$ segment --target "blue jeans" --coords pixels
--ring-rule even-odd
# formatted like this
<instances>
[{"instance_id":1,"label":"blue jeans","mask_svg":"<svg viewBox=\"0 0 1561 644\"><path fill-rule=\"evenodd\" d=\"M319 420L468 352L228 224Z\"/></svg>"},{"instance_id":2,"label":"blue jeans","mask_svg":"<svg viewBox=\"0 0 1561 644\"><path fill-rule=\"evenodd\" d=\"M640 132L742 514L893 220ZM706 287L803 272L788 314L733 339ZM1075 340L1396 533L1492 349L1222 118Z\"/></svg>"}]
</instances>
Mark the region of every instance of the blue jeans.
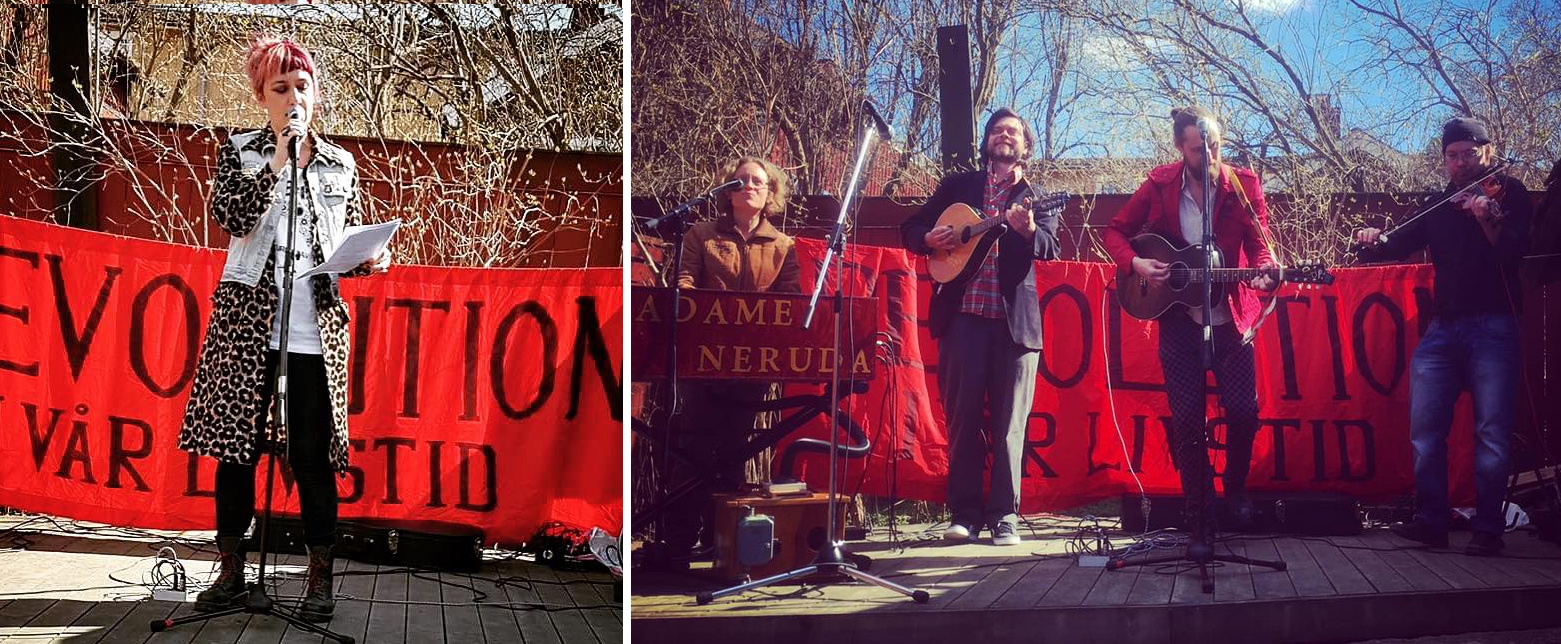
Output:
<instances>
[{"instance_id":1,"label":"blue jeans","mask_svg":"<svg viewBox=\"0 0 1561 644\"><path fill-rule=\"evenodd\" d=\"M1472 394L1475 420L1474 464L1477 501L1472 527L1475 531L1500 534L1506 527L1502 509L1508 480L1510 448L1515 421L1515 406L1520 363L1518 322L1512 314L1481 314L1447 318L1434 318L1414 353L1411 365L1411 439L1414 456L1414 471L1419 508L1416 519L1431 527L1445 531L1449 522L1447 439L1455 403L1465 389Z\"/></svg>"}]
</instances>

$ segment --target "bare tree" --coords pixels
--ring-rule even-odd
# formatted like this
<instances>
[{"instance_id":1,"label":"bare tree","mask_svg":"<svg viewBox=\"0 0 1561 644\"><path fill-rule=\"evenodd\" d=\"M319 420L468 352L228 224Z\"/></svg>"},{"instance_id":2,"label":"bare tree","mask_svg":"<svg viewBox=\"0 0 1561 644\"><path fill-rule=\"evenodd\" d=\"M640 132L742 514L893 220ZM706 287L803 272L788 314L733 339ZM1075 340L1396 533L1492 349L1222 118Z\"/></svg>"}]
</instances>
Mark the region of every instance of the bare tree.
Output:
<instances>
[{"instance_id":1,"label":"bare tree","mask_svg":"<svg viewBox=\"0 0 1561 644\"><path fill-rule=\"evenodd\" d=\"M0 134L26 158L46 155L49 146L82 146L95 160L96 180L121 179L130 195L127 209L104 217L136 219L156 237L186 243L213 244L201 214L209 186L189 179L208 175L218 128L258 127L258 112L242 71L242 51L257 33L280 33L307 44L321 67L321 108L315 127L329 135L365 137L359 166L370 219L402 218L408 227L397 243L397 258L408 262L489 266L545 265L556 249L549 239L568 230L583 232L588 242L616 249L620 168L587 168L570 160L566 167L534 150L614 152L621 150L622 20L615 5L452 5L425 3L413 5L328 5L288 7L114 4L93 9L92 44L98 75L90 92L97 113L84 118L49 108L39 84L47 9L13 4L0 15L8 33L0 49L0 111L20 127ZM32 135L58 117L75 118L88 135L59 144ZM181 123L166 128L146 119Z\"/></svg>"}]
</instances>

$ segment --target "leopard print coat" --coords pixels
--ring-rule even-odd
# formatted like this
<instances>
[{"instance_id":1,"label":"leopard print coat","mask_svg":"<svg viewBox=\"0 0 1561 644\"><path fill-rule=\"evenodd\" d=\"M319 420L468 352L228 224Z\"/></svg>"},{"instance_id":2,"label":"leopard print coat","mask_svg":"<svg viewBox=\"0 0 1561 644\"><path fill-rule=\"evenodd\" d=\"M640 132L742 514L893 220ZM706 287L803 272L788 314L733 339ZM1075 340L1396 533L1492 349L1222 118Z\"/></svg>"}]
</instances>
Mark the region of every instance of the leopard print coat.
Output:
<instances>
[{"instance_id":1,"label":"leopard print coat","mask_svg":"<svg viewBox=\"0 0 1561 644\"><path fill-rule=\"evenodd\" d=\"M263 380L272 376L265 370L272 320L278 313L280 299L273 271L275 253L267 252L268 259L256 285L224 279L212 295L212 311L179 438L179 448L227 462L254 463L262 449L261 436L276 454L286 454L287 433L276 421L275 406L261 397ZM269 127L253 137L234 137L220 146L210 214L227 231L238 238L250 234L271 210L275 199L285 198L278 178L264 162L247 167L242 158L270 157L276 143ZM349 351L348 309L334 281L326 275L310 278L331 403L332 436L329 459L335 472L343 472L348 464L347 397L347 370ZM307 168L300 168L301 196L323 189L308 177L328 175L348 177L344 198L346 225L359 225L363 219L354 160L351 154L317 136L313 139L315 153ZM316 199L302 198L300 216L316 217L311 250L317 263L325 261L320 242ZM235 146L235 138L247 141ZM344 276L364 274L356 270Z\"/></svg>"}]
</instances>

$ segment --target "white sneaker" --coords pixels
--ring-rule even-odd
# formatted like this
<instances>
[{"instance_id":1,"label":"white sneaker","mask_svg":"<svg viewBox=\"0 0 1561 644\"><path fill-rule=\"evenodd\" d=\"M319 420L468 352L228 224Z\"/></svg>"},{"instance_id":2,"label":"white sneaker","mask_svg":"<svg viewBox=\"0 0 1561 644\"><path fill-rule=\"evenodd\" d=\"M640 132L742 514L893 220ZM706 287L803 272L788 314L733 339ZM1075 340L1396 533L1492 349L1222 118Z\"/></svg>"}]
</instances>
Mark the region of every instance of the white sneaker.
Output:
<instances>
[{"instance_id":1,"label":"white sneaker","mask_svg":"<svg viewBox=\"0 0 1561 644\"><path fill-rule=\"evenodd\" d=\"M998 523L993 532L993 544L999 546L1006 546L1021 544L1021 539L1016 530L1014 525L1006 523Z\"/></svg>"},{"instance_id":2,"label":"white sneaker","mask_svg":"<svg viewBox=\"0 0 1561 644\"><path fill-rule=\"evenodd\" d=\"M950 541L968 541L971 537L971 532L968 527L954 522L944 533L944 539Z\"/></svg>"}]
</instances>

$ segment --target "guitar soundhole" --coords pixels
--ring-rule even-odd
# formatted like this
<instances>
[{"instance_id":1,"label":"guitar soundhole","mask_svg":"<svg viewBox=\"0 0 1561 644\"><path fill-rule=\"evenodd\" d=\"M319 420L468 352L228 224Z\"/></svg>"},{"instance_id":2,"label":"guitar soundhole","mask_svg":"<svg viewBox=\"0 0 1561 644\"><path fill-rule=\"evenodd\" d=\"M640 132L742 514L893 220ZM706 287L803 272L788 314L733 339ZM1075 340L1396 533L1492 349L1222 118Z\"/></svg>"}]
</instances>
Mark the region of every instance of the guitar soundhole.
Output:
<instances>
[{"instance_id":1,"label":"guitar soundhole","mask_svg":"<svg viewBox=\"0 0 1561 644\"><path fill-rule=\"evenodd\" d=\"M1190 281L1190 277L1187 265L1179 262L1171 264L1170 273L1167 283L1169 287L1175 290L1181 290L1187 287Z\"/></svg>"}]
</instances>

